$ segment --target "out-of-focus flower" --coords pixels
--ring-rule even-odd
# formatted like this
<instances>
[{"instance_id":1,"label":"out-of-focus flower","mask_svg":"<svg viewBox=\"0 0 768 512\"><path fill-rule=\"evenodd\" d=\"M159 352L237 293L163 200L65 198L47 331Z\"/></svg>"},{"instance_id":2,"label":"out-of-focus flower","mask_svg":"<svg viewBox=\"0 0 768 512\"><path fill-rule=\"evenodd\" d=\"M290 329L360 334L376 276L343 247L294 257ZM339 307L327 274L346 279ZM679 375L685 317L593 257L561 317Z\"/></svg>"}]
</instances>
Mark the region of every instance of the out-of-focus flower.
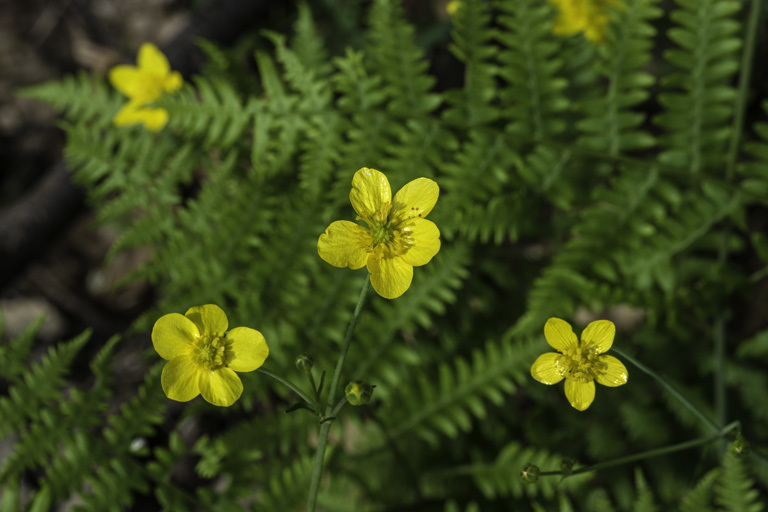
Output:
<instances>
[{"instance_id":1,"label":"out-of-focus flower","mask_svg":"<svg viewBox=\"0 0 768 512\"><path fill-rule=\"evenodd\" d=\"M565 393L568 400L573 407L581 411L586 410L595 399L595 381L605 386L614 387L625 384L628 379L628 372L623 363L613 356L603 354L611 348L615 334L615 325L609 320L598 320L590 323L582 333L580 342L567 321L551 317L546 323L544 329L545 337L550 346L559 351L546 353L538 357L532 366L531 371L533 378L545 384L552 385L565 379Z\"/></svg>"},{"instance_id":2,"label":"out-of-focus flower","mask_svg":"<svg viewBox=\"0 0 768 512\"><path fill-rule=\"evenodd\" d=\"M129 100L118 112L113 121L116 126L124 126L142 123L146 129L153 131L160 131L168 123L168 113L165 109L149 106L164 94L174 92L182 86L183 82L181 75L175 71L171 71L169 63L167 59L156 46L150 43L145 43L140 47L137 59L137 66L119 65L111 69L109 73L109 80L118 91L127 96Z\"/></svg>"},{"instance_id":3,"label":"out-of-focus flower","mask_svg":"<svg viewBox=\"0 0 768 512\"><path fill-rule=\"evenodd\" d=\"M606 27L610 21L608 10L612 8L624 8L624 4L619 0L549 0L558 8L559 13L553 27L553 32L558 35L568 36L583 32L586 38L592 42L599 43L604 40Z\"/></svg>"},{"instance_id":4,"label":"out-of-focus flower","mask_svg":"<svg viewBox=\"0 0 768 512\"><path fill-rule=\"evenodd\" d=\"M432 179L419 178L408 183L398 191L393 200L389 182L384 174L375 169L363 168L354 173L350 200L357 214L357 219L366 221L367 227L348 221L335 221L320 236L318 242L318 253L323 260L337 267L356 269L366 266L371 275L371 283L378 294L389 299L399 297L409 288L413 275L413 267L424 265L436 255L441 246L439 230L435 224L425 218L435 205L439 194L439 187Z\"/></svg>"},{"instance_id":5,"label":"out-of-focus flower","mask_svg":"<svg viewBox=\"0 0 768 512\"><path fill-rule=\"evenodd\" d=\"M225 313L219 306L210 304L190 308L184 315L173 313L165 315L158 319L153 327L152 338L154 347L161 357L169 361L162 370L161 383L167 397L177 401L186 402L201 394L206 401L218 406L231 406L240 396L243 389L242 382L235 372L247 372L255 370L263 364L270 352L265 339L259 331L245 327L239 327L228 331L228 321Z\"/></svg>"}]
</instances>

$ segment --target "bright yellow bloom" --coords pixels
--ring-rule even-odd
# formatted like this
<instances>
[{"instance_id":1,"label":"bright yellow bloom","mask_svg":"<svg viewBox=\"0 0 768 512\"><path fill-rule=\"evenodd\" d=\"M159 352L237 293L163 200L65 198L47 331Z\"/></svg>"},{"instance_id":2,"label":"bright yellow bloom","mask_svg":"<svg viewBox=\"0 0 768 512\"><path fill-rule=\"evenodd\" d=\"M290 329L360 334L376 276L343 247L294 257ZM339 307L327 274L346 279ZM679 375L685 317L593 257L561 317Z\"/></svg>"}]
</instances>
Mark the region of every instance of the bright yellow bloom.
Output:
<instances>
[{"instance_id":1,"label":"bright yellow bloom","mask_svg":"<svg viewBox=\"0 0 768 512\"><path fill-rule=\"evenodd\" d=\"M610 21L608 11L609 7L624 8L623 3L619 0L549 0L560 10L552 31L558 35L568 36L583 32L586 38L595 43L601 43L604 39L606 27Z\"/></svg>"},{"instance_id":2,"label":"bright yellow bloom","mask_svg":"<svg viewBox=\"0 0 768 512\"><path fill-rule=\"evenodd\" d=\"M565 378L565 394L571 405L579 411L586 410L594 400L595 392L594 380L605 386L614 387L625 384L628 379L628 372L623 363L613 356L605 355L612 345L615 334L615 325L609 320L600 320L591 322L582 333L580 342L568 323L558 318L550 318L546 323L544 329L545 338L550 345L560 353L549 352L539 356L532 366L531 375L540 382L550 385L556 384Z\"/></svg>"},{"instance_id":3,"label":"bright yellow bloom","mask_svg":"<svg viewBox=\"0 0 768 512\"><path fill-rule=\"evenodd\" d=\"M448 15L452 17L455 16L461 6L461 1L459 0L451 0L447 3L446 7L446 11Z\"/></svg>"},{"instance_id":4,"label":"bright yellow bloom","mask_svg":"<svg viewBox=\"0 0 768 512\"><path fill-rule=\"evenodd\" d=\"M247 372L255 370L263 364L269 353L265 339L259 331L245 327L238 327L227 332L228 322L226 315L219 306L210 304L190 308L184 315L173 313L165 315L158 319L153 327L152 336L153 345L160 356L169 361L162 370L161 381L163 389L169 399L186 402L201 394L206 401L217 406L231 406L240 396L243 389L242 382L235 372Z\"/></svg>"},{"instance_id":5,"label":"bright yellow bloom","mask_svg":"<svg viewBox=\"0 0 768 512\"><path fill-rule=\"evenodd\" d=\"M164 109L147 106L159 99L165 93L174 92L182 86L183 82L181 75L177 72L171 70L167 59L156 46L150 43L144 43L140 48L137 59L138 66L120 65L111 69L109 73L109 80L116 89L130 99L118 112L113 121L116 126L124 126L142 123L146 129L153 131L160 131L168 123L168 112Z\"/></svg>"},{"instance_id":6,"label":"bright yellow bloom","mask_svg":"<svg viewBox=\"0 0 768 512\"><path fill-rule=\"evenodd\" d=\"M375 169L361 168L353 176L350 200L359 220L364 220L368 227L348 221L334 221L318 239L318 253L323 260L337 267L356 269L366 266L371 275L371 283L378 294L389 299L399 297L409 288L413 275L413 266L426 265L440 249L440 233L436 225L425 218L435 205L439 194L439 187L432 179L419 178L410 182L400 189L392 200L390 185L385 175Z\"/></svg>"}]
</instances>

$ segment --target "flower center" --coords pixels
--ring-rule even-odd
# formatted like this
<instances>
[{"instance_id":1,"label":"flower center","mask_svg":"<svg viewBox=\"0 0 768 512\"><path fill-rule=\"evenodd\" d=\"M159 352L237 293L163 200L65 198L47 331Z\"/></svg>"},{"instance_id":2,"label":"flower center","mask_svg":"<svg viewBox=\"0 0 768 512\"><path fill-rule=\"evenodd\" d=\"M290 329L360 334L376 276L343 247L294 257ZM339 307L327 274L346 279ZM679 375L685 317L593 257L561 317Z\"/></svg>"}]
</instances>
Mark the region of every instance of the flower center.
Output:
<instances>
[{"instance_id":1,"label":"flower center","mask_svg":"<svg viewBox=\"0 0 768 512\"><path fill-rule=\"evenodd\" d=\"M556 363L560 368L562 374L567 378L571 378L582 379L588 381L594 380L598 374L602 373L607 365L599 360L600 350L597 346L591 343L581 341L578 346L562 353Z\"/></svg>"},{"instance_id":2,"label":"flower center","mask_svg":"<svg viewBox=\"0 0 768 512\"><path fill-rule=\"evenodd\" d=\"M234 358L234 353L231 346L232 341L221 335L211 334L198 337L194 344L192 355L194 362L200 367L211 371L215 371L228 365Z\"/></svg>"}]
</instances>

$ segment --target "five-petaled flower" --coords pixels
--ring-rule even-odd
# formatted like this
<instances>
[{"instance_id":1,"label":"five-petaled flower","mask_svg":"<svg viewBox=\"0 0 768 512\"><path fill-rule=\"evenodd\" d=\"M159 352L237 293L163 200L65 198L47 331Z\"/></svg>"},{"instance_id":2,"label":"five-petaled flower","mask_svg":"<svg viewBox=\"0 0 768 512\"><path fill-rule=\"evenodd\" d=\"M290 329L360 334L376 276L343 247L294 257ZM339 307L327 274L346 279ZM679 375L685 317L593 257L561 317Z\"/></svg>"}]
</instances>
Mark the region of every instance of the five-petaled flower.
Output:
<instances>
[{"instance_id":1,"label":"five-petaled flower","mask_svg":"<svg viewBox=\"0 0 768 512\"><path fill-rule=\"evenodd\" d=\"M111 69L109 73L109 80L116 89L128 97L129 101L118 111L113 121L116 126L124 126L142 123L146 129L153 131L159 131L168 123L168 113L165 109L149 106L167 92L174 92L182 86L183 82L181 75L177 72L171 70L167 59L156 46L150 43L144 43L139 50L137 60L138 66L119 65Z\"/></svg>"},{"instance_id":2,"label":"five-petaled flower","mask_svg":"<svg viewBox=\"0 0 768 512\"><path fill-rule=\"evenodd\" d=\"M544 384L553 385L565 379L565 394L571 405L581 411L588 409L595 397L595 381L605 386L614 387L625 384L628 379L628 372L623 363L613 356L605 355L612 345L615 334L615 325L609 320L600 320L591 322L582 333L580 342L568 323L558 318L550 318L546 323L544 329L545 338L548 344L560 352L551 352L540 355L531 367L531 376Z\"/></svg>"},{"instance_id":3,"label":"five-petaled flower","mask_svg":"<svg viewBox=\"0 0 768 512\"><path fill-rule=\"evenodd\" d=\"M426 265L440 249L440 232L435 224L425 218L435 205L439 194L439 187L432 179L418 178L404 185L392 199L389 181L384 174L375 169L361 168L353 176L350 200L359 220L364 220L368 227L349 221L335 221L320 236L318 242L318 253L323 260L337 267L356 269L366 266L371 275L371 283L378 294L389 299L399 297L409 288L413 275L413 266Z\"/></svg>"},{"instance_id":4,"label":"five-petaled flower","mask_svg":"<svg viewBox=\"0 0 768 512\"><path fill-rule=\"evenodd\" d=\"M608 8L623 8L624 4L619 0L549 0L559 9L559 14L553 26L553 32L558 35L568 36L583 32L586 38L592 42L599 43L604 40L606 27L610 21Z\"/></svg>"},{"instance_id":5,"label":"five-petaled flower","mask_svg":"<svg viewBox=\"0 0 768 512\"><path fill-rule=\"evenodd\" d=\"M218 406L231 406L240 396L243 389L242 382L235 372L247 372L255 370L263 364L269 353L265 339L259 331L245 327L238 327L227 332L228 322L226 315L219 306L210 304L191 308L183 315L176 313L166 314L157 320L152 331L153 345L161 357L169 361L162 370L161 383L167 397L184 403L201 394L206 401Z\"/></svg>"}]
</instances>

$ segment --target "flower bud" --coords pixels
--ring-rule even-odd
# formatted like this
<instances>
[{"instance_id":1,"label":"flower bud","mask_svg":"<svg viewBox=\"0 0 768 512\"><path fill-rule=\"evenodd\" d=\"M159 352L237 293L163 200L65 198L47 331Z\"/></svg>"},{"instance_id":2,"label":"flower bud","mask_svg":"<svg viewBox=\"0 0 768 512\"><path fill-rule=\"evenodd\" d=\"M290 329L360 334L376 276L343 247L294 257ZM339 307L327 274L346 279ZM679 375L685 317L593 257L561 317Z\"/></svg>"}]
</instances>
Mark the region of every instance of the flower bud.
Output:
<instances>
[{"instance_id":1,"label":"flower bud","mask_svg":"<svg viewBox=\"0 0 768 512\"><path fill-rule=\"evenodd\" d=\"M537 481L540 473L540 469L535 465L529 463L521 470L520 477L523 482L528 483L533 483Z\"/></svg>"},{"instance_id":2,"label":"flower bud","mask_svg":"<svg viewBox=\"0 0 768 512\"><path fill-rule=\"evenodd\" d=\"M310 372L313 366L313 359L310 355L302 354L296 358L295 365L297 369L303 372L308 373Z\"/></svg>"},{"instance_id":3,"label":"flower bud","mask_svg":"<svg viewBox=\"0 0 768 512\"><path fill-rule=\"evenodd\" d=\"M348 402L352 405L357 406L366 404L370 401L373 391L374 386L372 386L364 381L360 380L356 380L350 382L345 389L345 395Z\"/></svg>"},{"instance_id":4,"label":"flower bud","mask_svg":"<svg viewBox=\"0 0 768 512\"><path fill-rule=\"evenodd\" d=\"M573 467L575 463L575 460L569 457L565 457L561 462L561 471L563 475L568 475L572 473Z\"/></svg>"},{"instance_id":5,"label":"flower bud","mask_svg":"<svg viewBox=\"0 0 768 512\"><path fill-rule=\"evenodd\" d=\"M749 454L750 450L750 446L748 442L744 439L739 432L735 441L730 445L730 451L733 456L737 458L744 458Z\"/></svg>"}]
</instances>

